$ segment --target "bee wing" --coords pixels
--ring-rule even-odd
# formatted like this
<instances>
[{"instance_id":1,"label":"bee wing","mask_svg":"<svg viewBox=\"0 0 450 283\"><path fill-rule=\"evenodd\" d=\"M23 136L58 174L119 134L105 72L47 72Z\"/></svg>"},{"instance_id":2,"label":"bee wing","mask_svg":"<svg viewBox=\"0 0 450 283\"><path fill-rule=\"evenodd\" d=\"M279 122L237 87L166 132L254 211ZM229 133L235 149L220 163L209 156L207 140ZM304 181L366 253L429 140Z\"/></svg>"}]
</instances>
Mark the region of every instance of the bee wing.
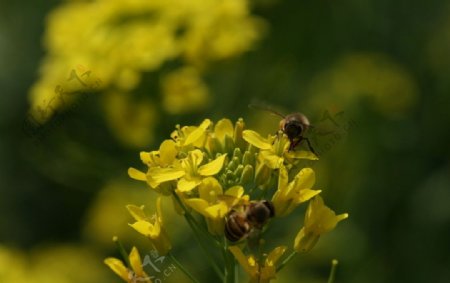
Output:
<instances>
[{"instance_id":1,"label":"bee wing","mask_svg":"<svg viewBox=\"0 0 450 283\"><path fill-rule=\"evenodd\" d=\"M248 105L249 108L254 109L265 111L266 111L273 115L278 116L284 119L285 117L286 116L282 114L271 107L267 105L261 104L252 103Z\"/></svg>"},{"instance_id":2,"label":"bee wing","mask_svg":"<svg viewBox=\"0 0 450 283\"><path fill-rule=\"evenodd\" d=\"M310 139L313 143L317 145L321 141L329 139L333 134L342 134L344 131L345 133L344 126L346 123L343 111L332 113L326 109L322 115L320 119L315 122L311 125L309 127L307 134Z\"/></svg>"}]
</instances>

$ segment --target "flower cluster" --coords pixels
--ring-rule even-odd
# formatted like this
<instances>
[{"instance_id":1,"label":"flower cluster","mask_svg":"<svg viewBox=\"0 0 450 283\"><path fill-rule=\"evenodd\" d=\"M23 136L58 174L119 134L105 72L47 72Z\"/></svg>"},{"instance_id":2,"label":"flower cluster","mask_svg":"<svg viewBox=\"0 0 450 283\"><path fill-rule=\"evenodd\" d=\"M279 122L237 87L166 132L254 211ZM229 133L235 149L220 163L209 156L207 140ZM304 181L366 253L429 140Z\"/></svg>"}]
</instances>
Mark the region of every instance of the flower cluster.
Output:
<instances>
[{"instance_id":1,"label":"flower cluster","mask_svg":"<svg viewBox=\"0 0 450 283\"><path fill-rule=\"evenodd\" d=\"M338 215L326 206L320 196L321 190L314 189L315 175L312 168L302 168L301 159L318 160L313 153L297 147L289 151L290 141L282 132L265 138L255 131L245 129L244 121L240 118L234 125L229 119L222 119L215 124L207 118L198 126L177 126L170 138L161 143L159 150L140 153L141 159L147 168L144 172L131 167L128 172L131 178L146 182L150 188L159 194L158 205L162 196L172 198L175 207L186 220L202 244L222 249L223 261L220 266L225 266L224 271L212 262L218 275L233 279L234 265L238 262L249 276L251 282L269 282L276 274L295 254L310 251L317 242L320 236L334 229L338 222L348 217L347 213ZM309 202L302 227L293 241L291 255L285 256L288 246L279 246L267 251L261 251L263 242L268 243L270 239L264 239L264 229L273 224L280 218L290 214L301 204ZM168 236L162 222L160 208L152 221L147 217L139 206L127 206L136 223L129 225L150 239L155 249L164 254L170 253L171 247ZM227 221L232 221L230 215L237 211L244 211L259 201L270 203L274 211L273 219L261 227L252 224L249 214L241 213L244 227L249 228L247 233L236 242L227 239Z\"/></svg>"},{"instance_id":2,"label":"flower cluster","mask_svg":"<svg viewBox=\"0 0 450 283\"><path fill-rule=\"evenodd\" d=\"M57 97L55 87L59 85L66 90L75 91L86 91L81 85L74 89L67 80L70 72L77 65L84 65L101 79L101 85L95 90L105 92L104 104L112 125L123 124L117 122L118 117L128 117L127 111L139 111L139 116L146 116L140 112L157 111L153 108L142 111L132 103L138 98L131 94L139 87L145 76L154 75L156 79L146 80L157 83L152 89L160 89L162 93L162 107L170 114L176 114L189 112L204 108L210 99L209 91L202 77L213 62L236 57L251 49L262 36L265 24L262 19L250 13L249 0L192 0L188 1L172 0L124 0L110 1L96 0L90 1L66 1L51 12L47 19L47 26L44 43L48 53L41 64L39 80L30 89L31 115L35 116L41 108L46 108L47 112L38 122L42 123L49 119L57 110L65 107ZM147 129L152 127L154 118L143 117L136 121L127 121L128 127L137 124L135 132L141 128L142 121L146 122ZM141 147L150 142L145 136L133 143ZM145 105L154 104L161 99L154 97L149 101L144 101ZM119 128L117 136L127 136L129 133ZM121 112L116 115L110 114L113 110ZM125 104L130 107L118 107Z\"/></svg>"}]
</instances>

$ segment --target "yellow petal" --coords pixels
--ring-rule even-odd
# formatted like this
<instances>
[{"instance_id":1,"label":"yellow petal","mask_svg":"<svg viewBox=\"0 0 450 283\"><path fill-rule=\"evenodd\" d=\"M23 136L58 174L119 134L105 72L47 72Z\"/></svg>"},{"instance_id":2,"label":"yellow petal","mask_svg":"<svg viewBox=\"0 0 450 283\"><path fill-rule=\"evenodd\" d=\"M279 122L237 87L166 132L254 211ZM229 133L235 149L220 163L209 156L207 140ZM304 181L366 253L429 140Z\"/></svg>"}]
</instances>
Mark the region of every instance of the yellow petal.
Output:
<instances>
[{"instance_id":1,"label":"yellow petal","mask_svg":"<svg viewBox=\"0 0 450 283\"><path fill-rule=\"evenodd\" d=\"M200 138L202 137L206 130L210 125L211 124L211 120L207 119L205 119L198 128L197 128L189 134L186 138L184 142L184 145L189 145L195 142Z\"/></svg>"},{"instance_id":2,"label":"yellow petal","mask_svg":"<svg viewBox=\"0 0 450 283\"><path fill-rule=\"evenodd\" d=\"M115 258L109 257L104 260L104 262L110 269L124 280L127 282L129 281L129 275L130 275L129 271L125 266L121 260Z\"/></svg>"},{"instance_id":3,"label":"yellow petal","mask_svg":"<svg viewBox=\"0 0 450 283\"><path fill-rule=\"evenodd\" d=\"M221 186L219 182L213 177L208 177L203 179L198 189L200 198L205 200L209 203L217 202L216 201L218 196L222 195L223 191Z\"/></svg>"},{"instance_id":4,"label":"yellow petal","mask_svg":"<svg viewBox=\"0 0 450 283\"><path fill-rule=\"evenodd\" d=\"M136 247L133 247L129 255L129 259L130 265L133 271L135 272L137 278L138 277L143 277L143 275L144 271L143 271L141 259L138 251Z\"/></svg>"},{"instance_id":5,"label":"yellow petal","mask_svg":"<svg viewBox=\"0 0 450 283\"><path fill-rule=\"evenodd\" d=\"M130 225L129 223L129 225L141 234L147 237L149 237L153 239L157 238L160 234L161 230L161 228L158 222L157 223L156 221L154 225L147 221L138 221Z\"/></svg>"},{"instance_id":6,"label":"yellow petal","mask_svg":"<svg viewBox=\"0 0 450 283\"><path fill-rule=\"evenodd\" d=\"M320 196L316 196L315 198L311 200L307 209L305 216L305 233L312 233L316 235L320 235L328 232L334 229L339 221L347 218L349 214L343 214L336 216L335 212L325 205L324 204L323 200Z\"/></svg>"},{"instance_id":7,"label":"yellow petal","mask_svg":"<svg viewBox=\"0 0 450 283\"><path fill-rule=\"evenodd\" d=\"M228 206L224 203L222 202L218 203L218 204L210 206L205 209L206 214L211 218L216 219L224 218L227 213L228 213Z\"/></svg>"},{"instance_id":8,"label":"yellow petal","mask_svg":"<svg viewBox=\"0 0 450 283\"><path fill-rule=\"evenodd\" d=\"M349 216L349 214L348 213L344 213L336 216L338 222L348 218Z\"/></svg>"},{"instance_id":9,"label":"yellow petal","mask_svg":"<svg viewBox=\"0 0 450 283\"><path fill-rule=\"evenodd\" d=\"M189 180L183 178L179 180L177 186L177 190L180 192L187 192L192 190L196 187L201 183L201 179L197 178L196 178Z\"/></svg>"},{"instance_id":10,"label":"yellow petal","mask_svg":"<svg viewBox=\"0 0 450 283\"><path fill-rule=\"evenodd\" d=\"M300 171L296 176L292 182L292 191L297 192L304 189L311 189L313 186L315 182L315 172L310 168L304 168L300 170Z\"/></svg>"},{"instance_id":11,"label":"yellow petal","mask_svg":"<svg viewBox=\"0 0 450 283\"><path fill-rule=\"evenodd\" d=\"M310 151L301 150L297 151L290 151L286 153L287 157L292 158L299 159L318 160L319 158L313 153Z\"/></svg>"},{"instance_id":12,"label":"yellow petal","mask_svg":"<svg viewBox=\"0 0 450 283\"><path fill-rule=\"evenodd\" d=\"M265 150L269 150L272 148L272 144L265 139L260 136L257 132L250 130L244 130L243 133L243 138L244 140L258 148Z\"/></svg>"},{"instance_id":13,"label":"yellow petal","mask_svg":"<svg viewBox=\"0 0 450 283\"><path fill-rule=\"evenodd\" d=\"M175 168L165 168L154 167L150 168L147 174L147 181L148 181L152 188L156 188L159 184L167 181L174 180L180 178L185 175L185 171L181 169Z\"/></svg>"},{"instance_id":14,"label":"yellow petal","mask_svg":"<svg viewBox=\"0 0 450 283\"><path fill-rule=\"evenodd\" d=\"M141 152L140 153L140 158L143 163L148 165L152 163L153 162L152 158L152 154L151 152L147 152L143 151Z\"/></svg>"},{"instance_id":15,"label":"yellow petal","mask_svg":"<svg viewBox=\"0 0 450 283\"><path fill-rule=\"evenodd\" d=\"M128 174L130 178L141 181L146 181L146 175L145 173L138 170L134 168L130 167L128 170Z\"/></svg>"},{"instance_id":16,"label":"yellow petal","mask_svg":"<svg viewBox=\"0 0 450 283\"><path fill-rule=\"evenodd\" d=\"M297 235L294 241L294 250L299 253L306 252L310 251L315 245L319 239L320 237L321 236L310 233L305 233L305 228L302 228Z\"/></svg>"},{"instance_id":17,"label":"yellow petal","mask_svg":"<svg viewBox=\"0 0 450 283\"><path fill-rule=\"evenodd\" d=\"M309 200L320 193L321 193L321 190L317 190L303 189L304 190L300 190L296 196L295 195L293 201L297 204L305 202Z\"/></svg>"},{"instance_id":18,"label":"yellow petal","mask_svg":"<svg viewBox=\"0 0 450 283\"><path fill-rule=\"evenodd\" d=\"M271 280L272 279L276 278L276 270L275 266L264 266L261 268L260 275L261 273L259 280L260 283L269 283Z\"/></svg>"},{"instance_id":19,"label":"yellow petal","mask_svg":"<svg viewBox=\"0 0 450 283\"><path fill-rule=\"evenodd\" d=\"M267 257L265 262L265 266L274 266L282 255L284 254L287 248L286 246L280 246L271 251Z\"/></svg>"},{"instance_id":20,"label":"yellow petal","mask_svg":"<svg viewBox=\"0 0 450 283\"><path fill-rule=\"evenodd\" d=\"M272 169L276 169L282 166L284 159L284 158L275 154L274 152L270 151L261 151L259 154L261 155L263 159L265 164L270 168Z\"/></svg>"},{"instance_id":21,"label":"yellow petal","mask_svg":"<svg viewBox=\"0 0 450 283\"><path fill-rule=\"evenodd\" d=\"M244 193L244 188L241 186L234 186L230 188L225 192L225 195L228 195L236 198L240 198Z\"/></svg>"},{"instance_id":22,"label":"yellow petal","mask_svg":"<svg viewBox=\"0 0 450 283\"><path fill-rule=\"evenodd\" d=\"M167 166L172 164L176 157L178 152L176 148L176 143L172 140L165 140L160 146L159 150L161 166Z\"/></svg>"},{"instance_id":23,"label":"yellow petal","mask_svg":"<svg viewBox=\"0 0 450 283\"><path fill-rule=\"evenodd\" d=\"M281 165L279 169L278 189L283 194L285 194L287 189L288 183L288 173L286 167L283 165Z\"/></svg>"},{"instance_id":24,"label":"yellow petal","mask_svg":"<svg viewBox=\"0 0 450 283\"><path fill-rule=\"evenodd\" d=\"M206 212L205 211L208 206L209 206L208 202L202 199L196 198L190 198L192 199L187 199L186 198L185 203L199 213L205 216Z\"/></svg>"},{"instance_id":25,"label":"yellow petal","mask_svg":"<svg viewBox=\"0 0 450 283\"><path fill-rule=\"evenodd\" d=\"M251 276L249 277L255 277L256 274L258 269L256 262L253 259L253 262L249 261L250 258L251 260L251 256L248 260L247 258L242 251L238 246L230 246L229 249L236 259L247 273Z\"/></svg>"},{"instance_id":26,"label":"yellow petal","mask_svg":"<svg viewBox=\"0 0 450 283\"><path fill-rule=\"evenodd\" d=\"M223 154L214 160L198 168L198 173L203 176L209 176L217 174L222 168L227 154Z\"/></svg>"},{"instance_id":27,"label":"yellow petal","mask_svg":"<svg viewBox=\"0 0 450 283\"><path fill-rule=\"evenodd\" d=\"M216 123L214 130L215 136L219 141L224 142L225 138L225 136L233 137L234 130L233 125L229 119L222 119Z\"/></svg>"},{"instance_id":28,"label":"yellow petal","mask_svg":"<svg viewBox=\"0 0 450 283\"><path fill-rule=\"evenodd\" d=\"M161 207L162 197L159 196L157 199L156 204L156 208L157 212L156 217L157 215L157 220L161 225L161 227L163 222L162 215L162 209Z\"/></svg>"},{"instance_id":29,"label":"yellow petal","mask_svg":"<svg viewBox=\"0 0 450 283\"><path fill-rule=\"evenodd\" d=\"M200 150L196 149L197 150L190 151L188 155L188 158L183 160L185 162L191 162L196 166L200 165L202 163L203 159L203 154ZM188 167L188 165L185 166Z\"/></svg>"},{"instance_id":30,"label":"yellow petal","mask_svg":"<svg viewBox=\"0 0 450 283\"><path fill-rule=\"evenodd\" d=\"M144 206L139 207L135 205L127 205L126 207L128 211L131 215L136 221L142 220L146 220L147 218L147 217L143 211Z\"/></svg>"}]
</instances>

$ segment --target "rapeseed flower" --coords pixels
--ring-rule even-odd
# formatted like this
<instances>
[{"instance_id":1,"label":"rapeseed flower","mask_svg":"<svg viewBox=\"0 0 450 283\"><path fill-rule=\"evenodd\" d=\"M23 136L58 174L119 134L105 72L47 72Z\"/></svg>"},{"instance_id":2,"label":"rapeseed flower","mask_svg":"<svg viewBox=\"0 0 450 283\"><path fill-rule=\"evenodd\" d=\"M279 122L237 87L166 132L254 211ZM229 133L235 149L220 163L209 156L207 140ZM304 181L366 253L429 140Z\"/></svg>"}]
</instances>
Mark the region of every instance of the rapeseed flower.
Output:
<instances>
[{"instance_id":1,"label":"rapeseed flower","mask_svg":"<svg viewBox=\"0 0 450 283\"><path fill-rule=\"evenodd\" d=\"M147 237L151 240L152 244L157 251L161 255L165 255L171 248L171 244L164 226L163 227L163 222L161 204L161 200L160 196L157 200L156 208L157 212L153 216L149 217L145 214L143 210L143 206L139 207L134 205L128 205L127 208L129 212L136 221L135 223L129 224L131 227L141 234Z\"/></svg>"},{"instance_id":2,"label":"rapeseed flower","mask_svg":"<svg viewBox=\"0 0 450 283\"><path fill-rule=\"evenodd\" d=\"M44 46L47 52L41 63L38 79L28 92L31 106L29 116L38 123L43 124L59 111L63 110L79 99L79 95L61 95L61 93L73 94L80 93L106 93L101 101L106 118L118 140L129 146L140 147L152 141L152 129L159 122L154 118L161 114L159 108L170 114L187 113L204 109L212 99L204 77L210 69L211 63L237 57L252 49L263 36L265 24L261 18L252 14L250 8L250 0L192 0L188 1L172 0L133 1L125 0L109 1L95 0L91 1L65 1L49 13L44 38ZM152 92L149 101L138 106L133 103L137 97L134 93L141 85L150 81L156 91ZM138 117L130 118L130 108L137 108ZM124 101L124 105L117 101Z\"/></svg>"},{"instance_id":3,"label":"rapeseed flower","mask_svg":"<svg viewBox=\"0 0 450 283\"><path fill-rule=\"evenodd\" d=\"M151 283L150 277L147 275L143 269L143 266L140 255L136 247L133 247L129 255L128 261L131 266L127 267L122 260L116 258L110 257L105 259L104 262L109 268L126 282L129 283L134 283L138 281L140 282Z\"/></svg>"},{"instance_id":4,"label":"rapeseed flower","mask_svg":"<svg viewBox=\"0 0 450 283\"><path fill-rule=\"evenodd\" d=\"M185 219L192 230L200 246L208 256L212 249L219 248L223 257L219 263L214 256L209 256L208 262L219 276L233 282L236 260L247 273L251 282L269 282L275 278L278 271L288 263L297 252L310 251L321 235L332 230L340 220L347 218L347 214L336 215L332 210L325 206L320 196L321 190L313 189L316 175L311 167L301 168L301 159L317 160L317 156L306 150L290 150L288 137L282 132L264 138L257 132L246 129L242 118L233 124L229 119L222 119L216 123L206 118L197 126L183 126L177 125L169 140L164 140L157 151L141 152L141 160L147 169L143 171L132 168L128 169L131 178L146 182L159 195L158 204L163 196L172 198L175 208ZM309 205L305 217L305 225L296 237L294 247L288 257L283 256L289 248L280 246L266 252L261 244L270 240L263 232L266 226L274 225L279 218L295 212L297 207L309 200ZM127 206L136 221L130 226L150 238L160 253L171 255L169 243L163 231L162 221L150 219L143 213L142 208L135 206ZM181 268L192 281L196 282L195 277L186 270ZM256 207L265 208L266 212L256 212ZM272 219L264 219L263 225L258 222L267 217ZM160 211L155 218L159 219Z\"/></svg>"},{"instance_id":5,"label":"rapeseed flower","mask_svg":"<svg viewBox=\"0 0 450 283\"><path fill-rule=\"evenodd\" d=\"M294 248L297 252L306 252L312 249L317 242L321 235L331 231L336 227L337 223L347 218L349 214L345 213L337 215L331 209L324 205L323 199L319 196L317 196L311 200L307 209L305 216L304 226L297 235L295 239Z\"/></svg>"}]
</instances>

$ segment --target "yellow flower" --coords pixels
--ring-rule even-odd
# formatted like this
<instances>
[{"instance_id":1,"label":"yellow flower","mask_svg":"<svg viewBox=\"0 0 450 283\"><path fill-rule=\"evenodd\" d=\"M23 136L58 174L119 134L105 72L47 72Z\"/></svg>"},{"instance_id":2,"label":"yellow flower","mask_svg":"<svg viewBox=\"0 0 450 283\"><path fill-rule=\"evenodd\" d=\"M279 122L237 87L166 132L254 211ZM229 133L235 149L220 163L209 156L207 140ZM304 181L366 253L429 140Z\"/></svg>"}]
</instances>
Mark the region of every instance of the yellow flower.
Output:
<instances>
[{"instance_id":1,"label":"yellow flower","mask_svg":"<svg viewBox=\"0 0 450 283\"><path fill-rule=\"evenodd\" d=\"M207 86L201 78L198 70L192 67L184 67L175 71L162 78L161 87L164 95L163 98L163 103L165 110L171 114L180 114L206 108L204 107L209 104L210 96Z\"/></svg>"},{"instance_id":2,"label":"yellow flower","mask_svg":"<svg viewBox=\"0 0 450 283\"><path fill-rule=\"evenodd\" d=\"M40 69L40 78L30 89L31 114L36 115L39 122L46 122L56 110L64 107L54 90L57 85L61 85L67 80L66 76L75 65L84 64L91 67L102 80L99 90L110 89L130 93L138 87L144 73L158 74L157 70L167 62L175 61L181 65L180 69L163 78L163 105L170 114L196 110L207 105L209 97L208 89L201 76L211 62L238 56L252 48L261 36L264 27L261 18L251 15L247 0L229 0L225 1L207 0L180 1L176 0L131 1L125 0L111 1L93 0L91 1L66 1L48 15L44 43L48 54L44 59ZM48 108L45 115L40 115L40 108ZM76 90L83 90L81 86L76 86Z\"/></svg>"},{"instance_id":3,"label":"yellow flower","mask_svg":"<svg viewBox=\"0 0 450 283\"><path fill-rule=\"evenodd\" d=\"M150 277L144 272L142 263L141 258L138 251L136 247L133 247L129 255L129 261L131 268L126 267L122 261L116 258L110 257L105 259L104 262L109 268L126 282L130 283L134 283L138 281L141 282L151 283Z\"/></svg>"},{"instance_id":4,"label":"yellow flower","mask_svg":"<svg viewBox=\"0 0 450 283\"><path fill-rule=\"evenodd\" d=\"M215 124L214 129L208 136L206 147L207 150L213 154L226 152L227 153L232 154L236 147L240 149L240 150L245 151L246 149L246 144L242 137L242 133L244 125L243 119L239 119L233 127L232 122L228 119L221 119Z\"/></svg>"},{"instance_id":5,"label":"yellow flower","mask_svg":"<svg viewBox=\"0 0 450 283\"><path fill-rule=\"evenodd\" d=\"M208 129L212 123L210 119L205 119L198 127L194 126L186 126L180 129L177 125L177 130L171 133L171 138L175 140L177 146L180 150L184 149L186 150L193 149L194 146L200 148L204 146L206 139L206 135Z\"/></svg>"},{"instance_id":6,"label":"yellow flower","mask_svg":"<svg viewBox=\"0 0 450 283\"><path fill-rule=\"evenodd\" d=\"M319 196L317 196L311 200L308 207L305 215L304 226L297 235L295 239L294 245L294 249L298 252L306 252L312 249L317 242L321 235L328 232L332 230L336 227L337 223L349 217L347 213L336 215L334 211L324 205L323 199Z\"/></svg>"},{"instance_id":7,"label":"yellow flower","mask_svg":"<svg viewBox=\"0 0 450 283\"><path fill-rule=\"evenodd\" d=\"M259 155L262 159L265 165L272 169L276 169L280 167L283 163L285 159L289 161L293 159L301 159L318 160L317 156L313 153L309 151L302 150L296 151L288 151L290 143L286 135L271 136L267 139L263 138L257 132L250 130L243 130L243 136L244 140L256 147L260 149Z\"/></svg>"},{"instance_id":8,"label":"yellow flower","mask_svg":"<svg viewBox=\"0 0 450 283\"><path fill-rule=\"evenodd\" d=\"M311 189L315 182L315 176L314 171L310 168L302 168L292 181L288 183L288 172L285 166L281 165L279 169L278 189L273 196L272 201L274 205L276 216L280 217L285 216L292 212L299 204L307 201L321 192L321 190L313 190Z\"/></svg>"},{"instance_id":9,"label":"yellow flower","mask_svg":"<svg viewBox=\"0 0 450 283\"><path fill-rule=\"evenodd\" d=\"M148 99L135 100L130 93L110 92L103 96L103 103L106 118L109 126L119 141L128 146L132 147L141 148L150 143L153 139L153 130L156 125L158 118L157 109L152 101Z\"/></svg>"},{"instance_id":10,"label":"yellow flower","mask_svg":"<svg viewBox=\"0 0 450 283\"><path fill-rule=\"evenodd\" d=\"M128 205L127 208L129 212L137 222L129 225L141 234L149 238L153 245L160 255L165 255L171 248L171 244L168 237L167 233L163 226L163 223L161 207L161 197L158 197L157 202L157 210L156 214L149 218L143 211L143 206L139 207L134 205Z\"/></svg>"},{"instance_id":11,"label":"yellow flower","mask_svg":"<svg viewBox=\"0 0 450 283\"><path fill-rule=\"evenodd\" d=\"M269 282L276 277L276 263L284 253L286 251L286 247L284 246L277 247L267 255L263 264L258 263L253 255L246 257L242 251L238 246L232 246L228 248L246 272L250 277L250 282L258 283L262 283Z\"/></svg>"},{"instance_id":12,"label":"yellow flower","mask_svg":"<svg viewBox=\"0 0 450 283\"><path fill-rule=\"evenodd\" d=\"M226 154L220 156L214 160L206 164L202 165L201 164L203 160L203 154L199 149L188 152L188 157L181 160L178 165L171 168L162 168L156 167L150 168L147 174L147 179L151 187L155 188L160 184L164 182L179 179L177 183L177 190L180 192L187 192L192 190L199 185L204 177L215 175L221 170L225 161Z\"/></svg>"},{"instance_id":13,"label":"yellow flower","mask_svg":"<svg viewBox=\"0 0 450 283\"><path fill-rule=\"evenodd\" d=\"M154 167L161 168L166 168L170 166L175 162L178 150L174 141L172 140L165 140L160 146L158 151L145 152L141 152L140 155L142 162L150 168ZM128 168L128 175L132 178L136 180L143 181L147 182L149 186L156 190L158 193L162 193L166 195L171 194L170 186L163 186L162 184L154 186L150 185L155 183L148 173L147 174L138 170L134 168Z\"/></svg>"},{"instance_id":14,"label":"yellow flower","mask_svg":"<svg viewBox=\"0 0 450 283\"><path fill-rule=\"evenodd\" d=\"M237 204L242 200L248 200L248 196L243 196L244 190L242 186L236 186L229 188L224 194L221 184L213 177L204 178L198 188L199 194L199 198L195 198L185 199L185 203L191 207L196 211L205 217L208 227L209 232L214 235L223 235L224 229L225 217L230 210L230 208Z\"/></svg>"}]
</instances>

